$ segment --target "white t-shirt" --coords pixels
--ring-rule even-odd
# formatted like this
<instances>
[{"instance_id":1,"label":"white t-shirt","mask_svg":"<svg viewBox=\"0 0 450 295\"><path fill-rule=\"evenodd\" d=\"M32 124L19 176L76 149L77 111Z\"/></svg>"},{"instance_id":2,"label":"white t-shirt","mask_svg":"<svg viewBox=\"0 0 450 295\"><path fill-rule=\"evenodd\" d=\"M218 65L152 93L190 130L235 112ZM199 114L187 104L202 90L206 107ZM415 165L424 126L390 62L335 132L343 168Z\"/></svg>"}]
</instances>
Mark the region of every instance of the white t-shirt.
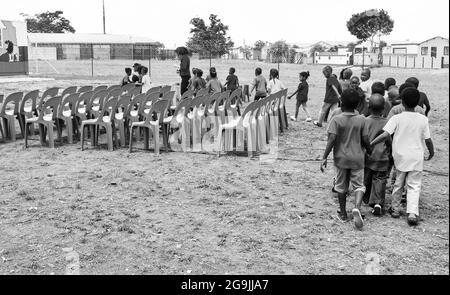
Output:
<instances>
[{"instance_id":1,"label":"white t-shirt","mask_svg":"<svg viewBox=\"0 0 450 295\"><path fill-rule=\"evenodd\" d=\"M148 75L144 75L142 79L142 93L146 93L151 87L151 83L150 76Z\"/></svg>"},{"instance_id":2,"label":"white t-shirt","mask_svg":"<svg viewBox=\"0 0 450 295\"><path fill-rule=\"evenodd\" d=\"M268 82L267 89L270 94L273 94L286 88L282 82L278 79L273 79Z\"/></svg>"},{"instance_id":3,"label":"white t-shirt","mask_svg":"<svg viewBox=\"0 0 450 295\"><path fill-rule=\"evenodd\" d=\"M383 130L390 134L394 134L392 145L392 150L395 166L399 170L403 172L416 171L423 171L424 151L424 140L431 138L430 133L428 119L426 116L415 112L404 112L393 116L386 124Z\"/></svg>"},{"instance_id":4,"label":"white t-shirt","mask_svg":"<svg viewBox=\"0 0 450 295\"><path fill-rule=\"evenodd\" d=\"M371 79L369 79L363 82L362 80L359 87L362 89L365 94L366 99L369 99L372 93L372 88L371 90L372 84L375 82Z\"/></svg>"}]
</instances>

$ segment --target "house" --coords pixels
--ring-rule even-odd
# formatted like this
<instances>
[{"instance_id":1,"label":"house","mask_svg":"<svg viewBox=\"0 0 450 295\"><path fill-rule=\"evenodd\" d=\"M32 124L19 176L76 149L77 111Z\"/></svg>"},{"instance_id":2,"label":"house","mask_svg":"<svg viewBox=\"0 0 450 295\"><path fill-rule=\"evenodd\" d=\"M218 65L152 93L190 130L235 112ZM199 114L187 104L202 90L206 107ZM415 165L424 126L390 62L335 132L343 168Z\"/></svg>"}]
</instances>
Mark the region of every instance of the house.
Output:
<instances>
[{"instance_id":1,"label":"house","mask_svg":"<svg viewBox=\"0 0 450 295\"><path fill-rule=\"evenodd\" d=\"M29 33L28 38L30 53L30 60L40 59L51 60L73 59L75 60L92 59L122 59L145 60L157 55L157 50L162 44L149 38L136 36L124 35L100 34L57 33Z\"/></svg>"},{"instance_id":2,"label":"house","mask_svg":"<svg viewBox=\"0 0 450 295\"><path fill-rule=\"evenodd\" d=\"M379 55L379 43L375 41L371 42L372 41L367 41L359 44L354 47L353 54L353 65L376 65L380 64Z\"/></svg>"},{"instance_id":3,"label":"house","mask_svg":"<svg viewBox=\"0 0 450 295\"><path fill-rule=\"evenodd\" d=\"M315 52L314 60L314 64L331 65L349 65L350 63L350 58L352 54L353 53L347 49L349 48L345 47L339 47L337 52Z\"/></svg>"},{"instance_id":4,"label":"house","mask_svg":"<svg viewBox=\"0 0 450 295\"><path fill-rule=\"evenodd\" d=\"M0 20L0 75L23 75L28 74L28 48L27 35L26 22L20 21L14 21ZM8 53L7 50L8 45L4 43L7 41L11 41L13 45L13 49L12 53Z\"/></svg>"},{"instance_id":5,"label":"house","mask_svg":"<svg viewBox=\"0 0 450 295\"><path fill-rule=\"evenodd\" d=\"M268 43L260 49L253 49L252 56L253 56L253 60L265 61L266 60L270 57L269 56L270 43Z\"/></svg>"},{"instance_id":6,"label":"house","mask_svg":"<svg viewBox=\"0 0 450 295\"><path fill-rule=\"evenodd\" d=\"M422 42L394 42L388 46L383 51L383 65L392 67L415 68L428 68L430 69L449 68L449 39L438 36Z\"/></svg>"}]
</instances>

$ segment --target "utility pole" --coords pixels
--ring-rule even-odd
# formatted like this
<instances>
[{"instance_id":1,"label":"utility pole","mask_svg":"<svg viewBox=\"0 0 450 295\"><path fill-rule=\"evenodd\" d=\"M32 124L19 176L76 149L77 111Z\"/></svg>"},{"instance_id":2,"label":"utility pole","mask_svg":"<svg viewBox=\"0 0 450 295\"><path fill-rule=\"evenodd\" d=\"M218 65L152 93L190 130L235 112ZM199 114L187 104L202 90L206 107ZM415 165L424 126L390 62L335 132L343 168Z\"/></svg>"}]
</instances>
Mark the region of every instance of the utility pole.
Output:
<instances>
[{"instance_id":1,"label":"utility pole","mask_svg":"<svg viewBox=\"0 0 450 295\"><path fill-rule=\"evenodd\" d=\"M105 7L104 0L103 1L103 34L106 34L105 21Z\"/></svg>"}]
</instances>

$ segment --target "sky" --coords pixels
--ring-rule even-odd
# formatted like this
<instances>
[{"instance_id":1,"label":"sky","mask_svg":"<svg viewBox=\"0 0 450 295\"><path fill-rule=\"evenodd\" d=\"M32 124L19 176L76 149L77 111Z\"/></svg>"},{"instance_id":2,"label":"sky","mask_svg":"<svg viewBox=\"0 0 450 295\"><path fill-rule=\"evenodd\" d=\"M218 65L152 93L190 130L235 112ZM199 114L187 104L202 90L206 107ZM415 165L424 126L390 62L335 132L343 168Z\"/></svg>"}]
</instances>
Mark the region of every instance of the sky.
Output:
<instances>
[{"instance_id":1,"label":"sky","mask_svg":"<svg viewBox=\"0 0 450 295\"><path fill-rule=\"evenodd\" d=\"M190 20L196 16L207 20L210 14L217 14L224 24L229 26L229 35L236 45L253 45L257 39L272 42L283 39L289 43L312 43L320 41L353 41L357 40L347 31L346 22L353 14L374 8L386 10L394 21L394 29L390 35L382 38L387 41L422 41L436 36L449 37L449 0L379 0L375 1L355 0L270 0L233 0L213 1L197 0L193 1L179 0L156 1L152 0L104 0L106 13L106 32L112 34L124 34L144 36L163 43L167 49L185 45L190 35ZM3 5L0 11L0 19L9 20L22 20L21 12L31 15L47 11L61 10L78 33L103 33L102 14L102 0L15 0L11 6Z\"/></svg>"}]
</instances>

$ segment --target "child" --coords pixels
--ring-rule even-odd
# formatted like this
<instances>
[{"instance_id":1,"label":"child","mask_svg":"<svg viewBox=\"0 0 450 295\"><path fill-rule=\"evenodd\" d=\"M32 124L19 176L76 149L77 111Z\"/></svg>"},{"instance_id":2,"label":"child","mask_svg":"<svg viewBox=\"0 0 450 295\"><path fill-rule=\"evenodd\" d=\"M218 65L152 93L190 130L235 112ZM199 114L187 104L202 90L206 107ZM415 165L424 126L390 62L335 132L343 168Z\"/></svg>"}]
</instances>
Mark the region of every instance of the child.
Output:
<instances>
[{"instance_id":1,"label":"child","mask_svg":"<svg viewBox=\"0 0 450 295\"><path fill-rule=\"evenodd\" d=\"M390 111L387 116L388 121L392 116L402 113L405 109L403 102L402 104L392 107ZM409 88L415 88L415 86L413 84L409 83L405 83L401 85L399 89L400 94L399 97L401 101L402 99L401 93L406 89ZM421 114L425 115L424 109L417 105L415 108L415 111Z\"/></svg>"},{"instance_id":2,"label":"child","mask_svg":"<svg viewBox=\"0 0 450 295\"><path fill-rule=\"evenodd\" d=\"M238 88L239 86L239 82L238 78L235 74L235 68L231 67L229 70L229 74L226 79L226 84L225 82L224 87L226 87L226 90L230 90L232 92Z\"/></svg>"},{"instance_id":3,"label":"child","mask_svg":"<svg viewBox=\"0 0 450 295\"><path fill-rule=\"evenodd\" d=\"M325 116L328 112L332 113L332 111L336 109L338 105L340 99L340 95L342 92L341 86L336 78L332 74L332 69L329 65L323 68L323 74L326 79L326 89L324 101L321 109L319 113L319 117L318 121L314 121L313 124L318 127L322 127L322 124L325 118Z\"/></svg>"},{"instance_id":4,"label":"child","mask_svg":"<svg viewBox=\"0 0 450 295\"><path fill-rule=\"evenodd\" d=\"M431 160L434 155L434 149L430 134L428 120L426 116L416 113L415 109L420 99L420 94L417 89L409 87L405 89L401 92L401 97L405 110L401 113L392 117L383 129L385 131L371 142L371 147L386 140L393 134L392 152L397 174L392 194L391 214L393 218L399 218L403 188L406 182L407 190L407 208L406 212L408 215L407 220L409 225L417 225L419 213L419 199L421 188L424 154L423 141L425 140L426 146L429 152L427 160Z\"/></svg>"},{"instance_id":5,"label":"child","mask_svg":"<svg viewBox=\"0 0 450 295\"><path fill-rule=\"evenodd\" d=\"M372 85L371 89L372 95L374 94L378 94L384 97L385 93L385 85L381 82L374 82ZM383 111L381 115L384 118L386 118L389 113L392 106L388 99L385 99L384 107ZM369 114L368 112L367 117Z\"/></svg>"},{"instance_id":6,"label":"child","mask_svg":"<svg viewBox=\"0 0 450 295\"><path fill-rule=\"evenodd\" d=\"M256 101L267 96L267 84L266 80L262 75L262 69L258 67L258 68L255 69L255 77L252 83L252 86L250 90L250 95L255 89L255 93L254 100Z\"/></svg>"},{"instance_id":7,"label":"child","mask_svg":"<svg viewBox=\"0 0 450 295\"><path fill-rule=\"evenodd\" d=\"M352 70L349 68L344 68L340 73L339 81L341 85L342 91L343 91L349 88L350 86L350 80L353 74Z\"/></svg>"},{"instance_id":8,"label":"child","mask_svg":"<svg viewBox=\"0 0 450 295\"><path fill-rule=\"evenodd\" d=\"M302 72L299 74L299 78L300 82L297 89L292 95L287 98L290 99L296 94L297 94L296 99L297 100L296 105L296 111L295 116L291 116L292 121L297 121L300 106L302 106L304 112L306 113L307 117L306 122L310 122L312 120L307 108L307 104L309 88L309 84L307 82L308 77L310 76L309 71L305 71L307 72Z\"/></svg>"},{"instance_id":9,"label":"child","mask_svg":"<svg viewBox=\"0 0 450 295\"><path fill-rule=\"evenodd\" d=\"M151 87L151 80L149 75L148 74L148 68L144 66L142 66L141 69L141 83L138 83L138 85L142 85L142 88L141 93L146 93Z\"/></svg>"},{"instance_id":10,"label":"child","mask_svg":"<svg viewBox=\"0 0 450 295\"><path fill-rule=\"evenodd\" d=\"M217 93L221 93L223 88L221 83L218 79L217 77L217 73L215 67L211 67L213 68L210 68L210 80L207 82L206 87L208 89L208 93L212 94Z\"/></svg>"},{"instance_id":11,"label":"child","mask_svg":"<svg viewBox=\"0 0 450 295\"><path fill-rule=\"evenodd\" d=\"M398 88L396 85L396 80L393 78L386 78L384 83L385 87L385 98L388 99L392 106L394 106L400 104L401 104L401 100L398 98L399 94Z\"/></svg>"},{"instance_id":12,"label":"child","mask_svg":"<svg viewBox=\"0 0 450 295\"><path fill-rule=\"evenodd\" d=\"M127 84L132 83L132 69L128 67L126 68L125 69L126 76L124 76L121 82L121 86L123 86Z\"/></svg>"},{"instance_id":13,"label":"child","mask_svg":"<svg viewBox=\"0 0 450 295\"><path fill-rule=\"evenodd\" d=\"M386 141L387 144L381 143L378 144L373 147L372 155L365 155L364 185L366 189L364 196L364 202L373 208L372 213L376 216L381 216L384 209L386 185L390 166L390 141ZM369 111L370 115L366 118L366 124L368 132L369 140L375 139L379 134L383 133L383 128L387 121L382 115L385 104L384 96L378 93L373 93L369 100Z\"/></svg>"},{"instance_id":14,"label":"child","mask_svg":"<svg viewBox=\"0 0 450 295\"><path fill-rule=\"evenodd\" d=\"M193 74L192 78L189 79L189 81L187 89L191 89L192 87L193 80L196 79L196 74L198 70L197 68L193 68L192 70L192 74Z\"/></svg>"},{"instance_id":15,"label":"child","mask_svg":"<svg viewBox=\"0 0 450 295\"><path fill-rule=\"evenodd\" d=\"M206 87L206 81L202 78L203 72L201 69L197 69L196 72L196 76L192 81L191 89L194 91L194 95L195 94L201 89Z\"/></svg>"},{"instance_id":16,"label":"child","mask_svg":"<svg viewBox=\"0 0 450 295\"><path fill-rule=\"evenodd\" d=\"M279 74L277 69L271 69L270 72L270 79L267 88L268 94L271 94L276 93L286 88L283 83L279 80Z\"/></svg>"},{"instance_id":17,"label":"child","mask_svg":"<svg viewBox=\"0 0 450 295\"><path fill-rule=\"evenodd\" d=\"M425 105L425 116L428 116L428 114L431 109L429 101L427 95L423 92L419 91L420 95L420 99L418 105L419 106L423 109ZM404 82L413 84L416 89L418 89L419 85L419 81L418 79L414 77L410 77Z\"/></svg>"},{"instance_id":18,"label":"child","mask_svg":"<svg viewBox=\"0 0 450 295\"><path fill-rule=\"evenodd\" d=\"M360 79L356 76L355 76L351 78L351 81L350 88L356 90L358 94L359 100L358 107L357 105L356 110L359 114L364 115L368 114L368 104L365 98L365 94L363 90L361 89L360 84Z\"/></svg>"},{"instance_id":19,"label":"child","mask_svg":"<svg viewBox=\"0 0 450 295\"><path fill-rule=\"evenodd\" d=\"M336 168L336 177L334 189L338 194L340 210L339 212L341 219L347 220L346 205L346 197L349 190L354 190L356 196L355 207L352 211L355 226L360 230L364 224L360 210L363 197L365 192L364 181L364 163L365 157L363 145L366 149L367 154L371 155L371 149L369 143L367 130L364 117L355 113L354 111L359 102L359 96L356 90L352 89L347 89L342 94L342 103L341 108L343 113L332 118L328 127L328 142L323 157L323 162L321 166L322 173L327 165L327 157L333 148L334 164Z\"/></svg>"},{"instance_id":20,"label":"child","mask_svg":"<svg viewBox=\"0 0 450 295\"><path fill-rule=\"evenodd\" d=\"M371 92L371 87L373 83L373 81L371 78L371 71L369 68L365 68L361 73L361 82L360 87L363 91L365 94L366 100L368 100L372 93Z\"/></svg>"}]
</instances>

